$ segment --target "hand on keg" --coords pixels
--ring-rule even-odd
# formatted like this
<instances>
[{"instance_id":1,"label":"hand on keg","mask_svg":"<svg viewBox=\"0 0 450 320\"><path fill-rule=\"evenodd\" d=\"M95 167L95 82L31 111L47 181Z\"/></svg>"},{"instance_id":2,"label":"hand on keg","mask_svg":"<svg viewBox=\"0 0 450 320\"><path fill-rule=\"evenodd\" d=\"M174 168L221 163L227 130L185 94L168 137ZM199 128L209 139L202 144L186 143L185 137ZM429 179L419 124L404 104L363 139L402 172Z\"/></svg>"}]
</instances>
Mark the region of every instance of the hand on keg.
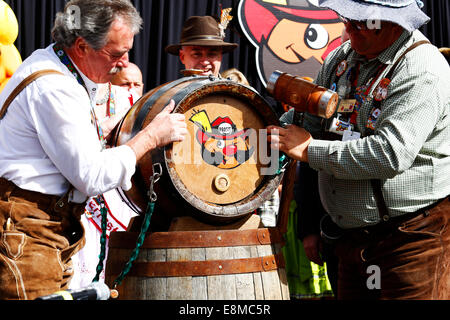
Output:
<instances>
[{"instance_id":1,"label":"hand on keg","mask_svg":"<svg viewBox=\"0 0 450 320\"><path fill-rule=\"evenodd\" d=\"M185 122L185 115L178 113L171 113L175 107L175 103L172 99L169 104L158 114L144 130L153 136L155 140L156 147L162 147L173 142L179 142L184 140L184 138L187 134L187 126Z\"/></svg>"},{"instance_id":2,"label":"hand on keg","mask_svg":"<svg viewBox=\"0 0 450 320\"><path fill-rule=\"evenodd\" d=\"M187 126L185 122L185 118L183 114L175 113L171 113L175 107L175 103L172 99L169 104L142 130L132 139L126 144L132 148L136 155L138 161L145 153L158 147L162 147L173 142L183 141L188 132L187 131Z\"/></svg>"},{"instance_id":3,"label":"hand on keg","mask_svg":"<svg viewBox=\"0 0 450 320\"><path fill-rule=\"evenodd\" d=\"M288 125L284 128L276 126L271 126L267 127L268 133L268 140L271 144L271 148L275 150L279 150L285 153L289 157L296 160L304 162L308 162L308 147L310 143L313 139L310 133L303 128L299 127L295 125Z\"/></svg>"}]
</instances>

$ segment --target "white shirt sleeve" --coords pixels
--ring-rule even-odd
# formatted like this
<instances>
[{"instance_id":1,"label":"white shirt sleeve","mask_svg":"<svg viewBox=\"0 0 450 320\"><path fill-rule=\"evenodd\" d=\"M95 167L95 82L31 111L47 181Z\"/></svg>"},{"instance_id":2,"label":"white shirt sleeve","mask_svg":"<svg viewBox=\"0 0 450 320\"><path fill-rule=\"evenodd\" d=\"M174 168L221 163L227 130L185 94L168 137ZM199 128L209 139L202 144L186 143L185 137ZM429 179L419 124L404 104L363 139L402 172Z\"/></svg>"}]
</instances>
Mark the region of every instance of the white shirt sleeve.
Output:
<instances>
[{"instance_id":1,"label":"white shirt sleeve","mask_svg":"<svg viewBox=\"0 0 450 320\"><path fill-rule=\"evenodd\" d=\"M102 151L95 127L91 122L90 101L87 94L80 85L74 85L74 80L67 77L55 76L50 76L45 79L38 80L36 84L37 88L30 104L30 114L40 143L46 155L63 176L79 191L88 196L95 196L120 186L126 190L131 189L131 178L135 171L136 159L133 151L127 145ZM66 90L72 84L72 90ZM45 81L45 85L41 84Z\"/></svg>"}]
</instances>

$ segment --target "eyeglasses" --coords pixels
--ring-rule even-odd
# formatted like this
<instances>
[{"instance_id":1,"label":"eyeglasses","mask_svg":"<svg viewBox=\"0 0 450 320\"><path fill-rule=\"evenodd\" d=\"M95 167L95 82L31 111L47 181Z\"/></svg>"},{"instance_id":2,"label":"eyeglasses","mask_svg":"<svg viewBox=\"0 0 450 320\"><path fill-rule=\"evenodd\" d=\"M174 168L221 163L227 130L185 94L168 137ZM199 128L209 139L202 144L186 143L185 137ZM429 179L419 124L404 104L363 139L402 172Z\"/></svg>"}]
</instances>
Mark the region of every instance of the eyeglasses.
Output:
<instances>
[{"instance_id":1,"label":"eyeglasses","mask_svg":"<svg viewBox=\"0 0 450 320\"><path fill-rule=\"evenodd\" d=\"M379 20L366 20L360 21L348 19L344 17L340 16L341 21L345 24L349 24L355 29L360 31L364 31L376 29L380 29L381 27L381 21Z\"/></svg>"}]
</instances>

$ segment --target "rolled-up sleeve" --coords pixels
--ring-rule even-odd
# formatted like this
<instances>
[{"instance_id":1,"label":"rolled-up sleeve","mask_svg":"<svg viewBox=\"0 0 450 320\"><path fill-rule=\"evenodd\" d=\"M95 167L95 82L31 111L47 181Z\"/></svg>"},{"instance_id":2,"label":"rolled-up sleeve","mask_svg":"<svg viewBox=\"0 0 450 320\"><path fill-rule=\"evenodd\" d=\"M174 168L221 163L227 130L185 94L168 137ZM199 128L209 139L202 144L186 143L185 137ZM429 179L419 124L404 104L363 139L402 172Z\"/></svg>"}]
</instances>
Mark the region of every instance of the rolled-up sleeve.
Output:
<instances>
[{"instance_id":1,"label":"rolled-up sleeve","mask_svg":"<svg viewBox=\"0 0 450 320\"><path fill-rule=\"evenodd\" d=\"M318 170L322 170L340 179L358 180L363 179L387 179L392 178L410 168L419 155L427 146L426 142L436 128L443 112L443 105L440 94L437 77L432 74L418 71L411 73L406 65L400 74L396 75L391 85L388 97L380 106L382 111L376 123L374 135L370 135L358 140L348 141L328 141L314 140L310 145L308 151L310 166ZM359 127L365 126L365 121L359 121ZM428 152L434 152L431 148Z\"/></svg>"}]
</instances>

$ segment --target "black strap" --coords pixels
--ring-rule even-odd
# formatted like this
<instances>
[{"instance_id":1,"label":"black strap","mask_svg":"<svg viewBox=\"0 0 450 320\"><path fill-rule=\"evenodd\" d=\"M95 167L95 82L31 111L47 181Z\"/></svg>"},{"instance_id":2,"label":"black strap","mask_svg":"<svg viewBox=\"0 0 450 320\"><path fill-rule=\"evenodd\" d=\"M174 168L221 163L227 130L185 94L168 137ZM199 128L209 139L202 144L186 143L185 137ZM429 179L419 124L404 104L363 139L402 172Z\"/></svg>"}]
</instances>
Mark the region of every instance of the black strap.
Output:
<instances>
[{"instance_id":1,"label":"black strap","mask_svg":"<svg viewBox=\"0 0 450 320\"><path fill-rule=\"evenodd\" d=\"M33 73L26 78L12 91L10 95L6 100L1 110L0 111L0 121L4 117L10 105L17 96L30 84L34 81L43 76L50 74L57 74L64 75L60 72L55 70L49 69L44 69L46 70L41 70Z\"/></svg>"},{"instance_id":2,"label":"black strap","mask_svg":"<svg viewBox=\"0 0 450 320\"><path fill-rule=\"evenodd\" d=\"M381 180L377 179L371 179L371 183L373 190L375 199L379 213L379 216L382 222L387 222L390 218L388 209L383 195L382 190ZM406 50L397 60L385 78L391 79L396 68L401 61L406 55L409 52L421 45L431 43L427 40L423 40L415 43Z\"/></svg>"},{"instance_id":3,"label":"black strap","mask_svg":"<svg viewBox=\"0 0 450 320\"><path fill-rule=\"evenodd\" d=\"M419 46L425 44L432 44L427 40L424 40L416 42L407 49L405 51L397 60L385 78L392 79L393 74L396 68L401 61L406 55L408 53Z\"/></svg>"},{"instance_id":4,"label":"black strap","mask_svg":"<svg viewBox=\"0 0 450 320\"><path fill-rule=\"evenodd\" d=\"M379 212L379 216L382 222L387 222L390 218L388 210L382 191L381 180L377 179L370 179L377 207Z\"/></svg>"}]
</instances>

